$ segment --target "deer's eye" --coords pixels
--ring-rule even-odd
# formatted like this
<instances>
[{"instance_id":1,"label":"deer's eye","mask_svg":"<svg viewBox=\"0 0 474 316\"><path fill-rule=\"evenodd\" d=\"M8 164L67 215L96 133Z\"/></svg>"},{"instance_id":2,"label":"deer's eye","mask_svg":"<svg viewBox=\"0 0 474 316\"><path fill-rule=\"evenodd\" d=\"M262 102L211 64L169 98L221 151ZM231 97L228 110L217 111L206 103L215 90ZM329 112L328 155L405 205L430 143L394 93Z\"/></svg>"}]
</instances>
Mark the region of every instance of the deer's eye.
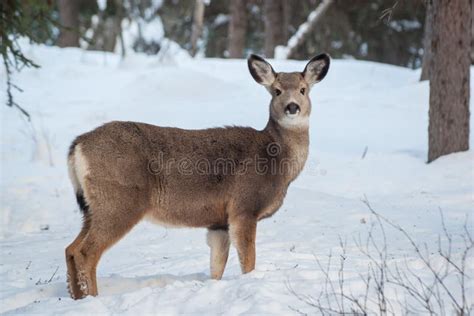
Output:
<instances>
[{"instance_id":1,"label":"deer's eye","mask_svg":"<svg viewBox=\"0 0 474 316\"><path fill-rule=\"evenodd\" d=\"M305 88L301 88L300 91L300 92L303 96L305 93Z\"/></svg>"},{"instance_id":2,"label":"deer's eye","mask_svg":"<svg viewBox=\"0 0 474 316\"><path fill-rule=\"evenodd\" d=\"M277 89L275 89L275 93L278 97L281 93L281 90Z\"/></svg>"}]
</instances>

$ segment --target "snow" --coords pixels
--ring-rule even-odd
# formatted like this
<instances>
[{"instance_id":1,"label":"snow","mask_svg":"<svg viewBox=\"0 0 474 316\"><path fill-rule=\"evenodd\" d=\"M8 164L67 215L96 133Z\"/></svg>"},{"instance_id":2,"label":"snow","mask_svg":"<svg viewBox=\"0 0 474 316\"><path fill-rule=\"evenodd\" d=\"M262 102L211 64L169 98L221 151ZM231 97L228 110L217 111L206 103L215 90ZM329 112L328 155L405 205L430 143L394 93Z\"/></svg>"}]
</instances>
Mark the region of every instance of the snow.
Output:
<instances>
[{"instance_id":1,"label":"snow","mask_svg":"<svg viewBox=\"0 0 474 316\"><path fill-rule=\"evenodd\" d=\"M104 11L106 9L107 5L107 1L105 0L97 0L97 4L99 8L100 11Z\"/></svg>"},{"instance_id":2,"label":"snow","mask_svg":"<svg viewBox=\"0 0 474 316\"><path fill-rule=\"evenodd\" d=\"M219 26L229 22L229 16L221 13L217 15L214 20L213 23L214 26Z\"/></svg>"},{"instance_id":3,"label":"snow","mask_svg":"<svg viewBox=\"0 0 474 316\"><path fill-rule=\"evenodd\" d=\"M420 28L423 26L422 25L419 21L415 20L409 20L403 19L405 20L394 21L390 21L389 24L391 28L398 32L405 31L415 30Z\"/></svg>"},{"instance_id":4,"label":"snow","mask_svg":"<svg viewBox=\"0 0 474 316\"><path fill-rule=\"evenodd\" d=\"M139 37L139 27L141 27L141 36L147 41L157 41L161 40L164 36L164 31L162 22L160 17L156 16L152 21L146 22L140 18L136 21L130 21L124 20L122 24L123 24L124 34L124 40L129 37L135 39ZM132 42L131 38L128 42ZM131 44L127 46L132 46ZM140 24L140 26L137 25Z\"/></svg>"},{"instance_id":5,"label":"snow","mask_svg":"<svg viewBox=\"0 0 474 316\"><path fill-rule=\"evenodd\" d=\"M333 60L327 78L312 90L311 143L310 154L305 170L291 186L283 206L273 217L259 223L257 235L257 264L254 272L242 276L236 254L233 248L222 281L209 280L209 253L203 229L169 229L143 222L103 256L98 269L99 296L76 301L69 298L66 286L65 248L79 232L81 219L67 175L66 156L68 146L75 136L111 120L130 120L191 129L228 125L245 125L260 129L266 125L270 97L266 91L252 80L244 60L201 59L193 60L176 47L162 58L129 53L124 61L113 54L30 45L25 52L43 67L37 70L27 69L14 76L14 82L26 91L14 94L17 102L30 111L34 121L29 125L16 110L1 106L1 152L0 313L13 314L181 314L277 314L318 313L315 309L301 301L289 288L302 295L317 295L324 285L324 274L317 263L316 258L324 265L330 252L336 257L340 253L339 238L347 239L346 285L354 291L363 291L365 286L357 275L367 270L367 261L354 246L353 239L366 234L374 218L361 200L365 195L377 212L405 228L417 242L425 242L436 252L437 238L442 232L439 209L443 211L448 230L456 234L462 231L466 214L471 214L467 227L472 228L473 185L473 151L449 155L427 165L428 82L418 82L419 72L393 66L352 60ZM406 240L394 230L386 228L390 256L399 259L406 257L421 277L428 277L428 273ZM271 62L277 71L303 70L305 62L277 60ZM0 103L5 101L5 71L1 69ZM473 276L472 252L468 261L468 273ZM473 284L468 282L468 296L472 304ZM338 266L333 265L329 273L337 278Z\"/></svg>"}]
</instances>

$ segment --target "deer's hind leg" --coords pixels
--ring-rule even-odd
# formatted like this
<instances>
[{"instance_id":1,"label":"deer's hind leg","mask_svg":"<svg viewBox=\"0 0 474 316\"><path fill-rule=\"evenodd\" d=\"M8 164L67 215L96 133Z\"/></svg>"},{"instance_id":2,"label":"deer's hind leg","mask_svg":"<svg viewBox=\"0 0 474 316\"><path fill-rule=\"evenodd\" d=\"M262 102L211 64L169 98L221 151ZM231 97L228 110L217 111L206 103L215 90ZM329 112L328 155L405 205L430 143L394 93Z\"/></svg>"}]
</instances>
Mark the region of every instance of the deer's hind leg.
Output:
<instances>
[{"instance_id":1,"label":"deer's hind leg","mask_svg":"<svg viewBox=\"0 0 474 316\"><path fill-rule=\"evenodd\" d=\"M115 214L101 221L96 221L92 220L90 227L86 235L74 250L73 254L73 258L76 271L77 281L76 286L79 290L77 295L73 296L76 299L89 295L96 296L98 292L96 274L97 265L103 253L118 241L138 223L143 216L141 213L127 212L126 217Z\"/></svg>"},{"instance_id":2,"label":"deer's hind leg","mask_svg":"<svg viewBox=\"0 0 474 316\"><path fill-rule=\"evenodd\" d=\"M229 253L230 243L229 235L227 227L221 227L216 229L210 228L208 229L207 238L207 243L211 249L210 268L212 278L217 280L221 279L226 265Z\"/></svg>"},{"instance_id":3,"label":"deer's hind leg","mask_svg":"<svg viewBox=\"0 0 474 316\"><path fill-rule=\"evenodd\" d=\"M101 183L90 184L88 187L88 200L89 208L87 225L87 229L84 236L73 243L73 247L68 247L68 254L72 259L75 273L73 298L78 299L88 295L96 296L98 293L96 275L96 271L98 263L103 253L118 241L136 225L143 217L145 213L145 206L139 203L141 194L138 188L132 188L118 185L105 190L106 185ZM100 194L93 194L100 191Z\"/></svg>"},{"instance_id":4,"label":"deer's hind leg","mask_svg":"<svg viewBox=\"0 0 474 316\"><path fill-rule=\"evenodd\" d=\"M87 233L89 229L89 225L87 217L85 215L84 219L83 226L80 232L73 242L66 248L65 252L66 256L67 272L67 282L68 290L72 298L78 298L81 294L78 284L79 281L77 277L77 271L76 266L74 260L74 254L76 249L83 240Z\"/></svg>"}]
</instances>

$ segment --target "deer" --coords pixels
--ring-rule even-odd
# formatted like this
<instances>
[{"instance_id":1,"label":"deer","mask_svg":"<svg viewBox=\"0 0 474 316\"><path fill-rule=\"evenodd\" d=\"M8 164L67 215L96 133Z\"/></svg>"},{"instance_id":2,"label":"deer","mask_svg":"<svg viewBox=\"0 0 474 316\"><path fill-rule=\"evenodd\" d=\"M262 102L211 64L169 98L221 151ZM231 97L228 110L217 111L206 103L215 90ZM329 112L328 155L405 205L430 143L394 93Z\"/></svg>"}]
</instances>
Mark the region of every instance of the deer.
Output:
<instances>
[{"instance_id":1,"label":"deer","mask_svg":"<svg viewBox=\"0 0 474 316\"><path fill-rule=\"evenodd\" d=\"M274 214L281 207L289 186L301 172L308 157L309 139L309 122L311 110L310 89L325 77L329 69L330 57L324 53L311 58L302 72L276 72L266 60L257 55L250 55L247 61L250 74L256 82L264 86L271 96L268 122L263 130L246 127L225 127L194 130L158 126L136 122L116 121L110 122L77 137L71 144L67 160L69 175L83 219L82 228L72 243L65 249L68 289L73 300L98 295L96 271L100 259L104 252L116 243L138 223L145 219L164 226L175 227L207 228L207 243L210 249L210 275L212 279L221 280L226 265L231 243L236 249L241 269L244 274L254 270L256 262L256 236L257 222Z\"/></svg>"}]
</instances>

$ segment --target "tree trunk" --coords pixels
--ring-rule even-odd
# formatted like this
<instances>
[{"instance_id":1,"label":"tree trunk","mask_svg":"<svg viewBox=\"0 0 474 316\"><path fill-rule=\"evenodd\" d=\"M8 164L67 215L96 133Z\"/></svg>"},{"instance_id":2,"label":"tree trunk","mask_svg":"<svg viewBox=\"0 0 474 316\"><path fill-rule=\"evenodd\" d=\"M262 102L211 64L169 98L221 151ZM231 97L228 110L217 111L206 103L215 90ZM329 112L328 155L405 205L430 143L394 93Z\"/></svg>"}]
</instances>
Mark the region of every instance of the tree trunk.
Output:
<instances>
[{"instance_id":1,"label":"tree trunk","mask_svg":"<svg viewBox=\"0 0 474 316\"><path fill-rule=\"evenodd\" d=\"M264 20L265 24L264 45L265 56L269 58L273 58L275 49L276 46L285 44L289 37L289 29L291 14L291 5L289 0L265 0L264 5Z\"/></svg>"},{"instance_id":2,"label":"tree trunk","mask_svg":"<svg viewBox=\"0 0 474 316\"><path fill-rule=\"evenodd\" d=\"M290 36L290 28L292 12L292 4L290 0L281 0L282 2L282 41L281 43L277 43L277 45L285 45L288 40Z\"/></svg>"},{"instance_id":3,"label":"tree trunk","mask_svg":"<svg viewBox=\"0 0 474 316\"><path fill-rule=\"evenodd\" d=\"M246 0L230 0L230 13L229 34L229 38L228 49L230 58L242 58L245 45L247 23L246 4Z\"/></svg>"},{"instance_id":4,"label":"tree trunk","mask_svg":"<svg viewBox=\"0 0 474 316\"><path fill-rule=\"evenodd\" d=\"M274 50L277 44L282 44L282 21L281 0L264 0L264 19L265 25L264 42L264 46L265 56L268 58L274 58Z\"/></svg>"},{"instance_id":5,"label":"tree trunk","mask_svg":"<svg viewBox=\"0 0 474 316\"><path fill-rule=\"evenodd\" d=\"M123 36L122 23L122 22L124 15L123 1L119 0L115 0L115 4L117 8L117 14L116 12L117 18L116 26L119 34L118 35L120 43L121 51L121 59L125 58L126 54L126 50Z\"/></svg>"},{"instance_id":6,"label":"tree trunk","mask_svg":"<svg viewBox=\"0 0 474 316\"><path fill-rule=\"evenodd\" d=\"M474 2L471 1L471 54L470 52L471 60L471 64L474 64Z\"/></svg>"},{"instance_id":7,"label":"tree trunk","mask_svg":"<svg viewBox=\"0 0 474 316\"><path fill-rule=\"evenodd\" d=\"M123 11L122 2L119 0L107 0L105 9L100 11L98 15L98 21L96 27L94 28L91 43L87 49L90 50L97 50L101 51L114 52L117 42L117 38L121 40L121 26ZM124 54L124 47L121 48Z\"/></svg>"},{"instance_id":8,"label":"tree trunk","mask_svg":"<svg viewBox=\"0 0 474 316\"><path fill-rule=\"evenodd\" d=\"M105 17L100 17L97 25L94 30L91 42L87 49L90 50L97 50L101 51L114 52L116 44L117 38L119 36L120 28L119 20L117 17L113 17L109 16Z\"/></svg>"},{"instance_id":9,"label":"tree trunk","mask_svg":"<svg viewBox=\"0 0 474 316\"><path fill-rule=\"evenodd\" d=\"M432 42L433 20L433 3L432 5L433 0L426 0L426 10L424 30L423 47L424 45L422 65L422 70L420 78L420 81L429 80L430 76L430 72L432 57L432 51L431 46Z\"/></svg>"},{"instance_id":10,"label":"tree trunk","mask_svg":"<svg viewBox=\"0 0 474 316\"><path fill-rule=\"evenodd\" d=\"M433 0L433 18L432 59L430 74L430 98L429 121L429 140L428 163L443 155L455 152L469 150L469 98L470 80L471 14L471 7L470 0Z\"/></svg>"},{"instance_id":11,"label":"tree trunk","mask_svg":"<svg viewBox=\"0 0 474 316\"><path fill-rule=\"evenodd\" d=\"M61 47L79 47L79 0L58 0L59 18L61 27L60 29L60 33L57 44Z\"/></svg>"},{"instance_id":12,"label":"tree trunk","mask_svg":"<svg viewBox=\"0 0 474 316\"><path fill-rule=\"evenodd\" d=\"M203 28L204 14L205 7L204 0L196 0L195 3L192 32L191 41L191 55L194 57L196 54L198 49L197 44L198 40L201 36Z\"/></svg>"}]
</instances>

